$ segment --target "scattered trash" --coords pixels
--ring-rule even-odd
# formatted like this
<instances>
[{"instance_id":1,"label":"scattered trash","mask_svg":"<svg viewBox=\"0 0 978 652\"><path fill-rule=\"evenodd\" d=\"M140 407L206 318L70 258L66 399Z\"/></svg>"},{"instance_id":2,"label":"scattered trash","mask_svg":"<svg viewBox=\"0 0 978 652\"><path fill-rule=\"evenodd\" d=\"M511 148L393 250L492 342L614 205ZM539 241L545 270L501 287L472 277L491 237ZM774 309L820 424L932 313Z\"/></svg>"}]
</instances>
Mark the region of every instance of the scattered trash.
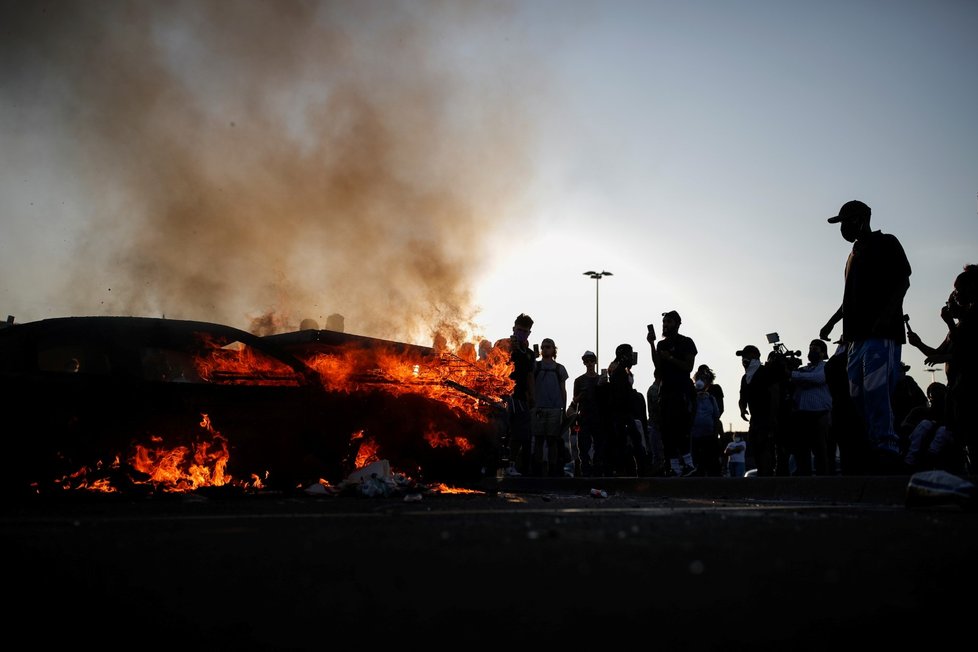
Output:
<instances>
[{"instance_id":1,"label":"scattered trash","mask_svg":"<svg viewBox=\"0 0 978 652\"><path fill-rule=\"evenodd\" d=\"M391 495L395 489L393 481L373 475L370 478L362 479L357 487L362 495L369 497L386 497Z\"/></svg>"},{"instance_id":2,"label":"scattered trash","mask_svg":"<svg viewBox=\"0 0 978 652\"><path fill-rule=\"evenodd\" d=\"M917 472L911 476L906 489L906 506L910 508L935 506L952 505L971 510L978 508L978 487L970 481L945 471L937 470Z\"/></svg>"},{"instance_id":3,"label":"scattered trash","mask_svg":"<svg viewBox=\"0 0 978 652\"><path fill-rule=\"evenodd\" d=\"M590 489L590 496L597 498L608 498L608 494L606 491L594 488Z\"/></svg>"},{"instance_id":4,"label":"scattered trash","mask_svg":"<svg viewBox=\"0 0 978 652\"><path fill-rule=\"evenodd\" d=\"M328 495L333 493L332 488L326 486L319 482L317 482L303 489L304 492L310 495Z\"/></svg>"},{"instance_id":5,"label":"scattered trash","mask_svg":"<svg viewBox=\"0 0 978 652\"><path fill-rule=\"evenodd\" d=\"M421 484L414 479L401 472L392 472L389 461L385 459L376 461L357 469L346 478L336 489L341 495L348 495L372 497L402 497L405 502L421 501L425 494L456 493L462 493L462 490L454 490L442 484L429 485Z\"/></svg>"},{"instance_id":6,"label":"scattered trash","mask_svg":"<svg viewBox=\"0 0 978 652\"><path fill-rule=\"evenodd\" d=\"M378 478L383 479L390 478L391 483L393 483L393 478L388 460L379 460L355 470L344 480L343 484L352 484Z\"/></svg>"}]
</instances>

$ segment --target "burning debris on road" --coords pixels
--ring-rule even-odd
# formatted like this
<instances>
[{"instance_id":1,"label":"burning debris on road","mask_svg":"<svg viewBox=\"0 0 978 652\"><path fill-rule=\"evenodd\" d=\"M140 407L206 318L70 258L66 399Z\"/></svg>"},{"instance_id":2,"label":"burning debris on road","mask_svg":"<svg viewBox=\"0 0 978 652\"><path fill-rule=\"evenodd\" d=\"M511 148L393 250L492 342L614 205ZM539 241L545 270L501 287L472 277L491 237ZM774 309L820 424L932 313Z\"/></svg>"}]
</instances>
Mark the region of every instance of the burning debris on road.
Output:
<instances>
[{"instance_id":1,"label":"burning debris on road","mask_svg":"<svg viewBox=\"0 0 978 652\"><path fill-rule=\"evenodd\" d=\"M383 459L394 470L392 475L426 487L430 483L465 484L475 482L494 459L502 412L502 397L508 390L508 361L474 361L433 349L319 330L262 337L212 323L129 317L72 317L13 325L0 331L0 387L12 408L3 426L8 452L5 490L37 493L78 489L112 492L151 487L153 491L182 492L225 486L247 491L294 490L315 485L338 486L359 469Z\"/></svg>"}]
</instances>

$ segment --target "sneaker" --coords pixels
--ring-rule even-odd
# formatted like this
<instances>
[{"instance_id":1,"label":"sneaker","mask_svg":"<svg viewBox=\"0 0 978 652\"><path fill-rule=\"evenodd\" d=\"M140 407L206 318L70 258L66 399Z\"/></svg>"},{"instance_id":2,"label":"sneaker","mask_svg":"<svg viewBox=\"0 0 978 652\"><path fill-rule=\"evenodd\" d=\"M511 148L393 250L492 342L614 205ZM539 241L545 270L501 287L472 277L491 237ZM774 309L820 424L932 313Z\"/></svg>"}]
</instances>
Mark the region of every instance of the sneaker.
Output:
<instances>
[{"instance_id":1,"label":"sneaker","mask_svg":"<svg viewBox=\"0 0 978 652\"><path fill-rule=\"evenodd\" d=\"M511 477L518 477L522 475L514 466L511 466L506 469L505 474Z\"/></svg>"},{"instance_id":2,"label":"sneaker","mask_svg":"<svg viewBox=\"0 0 978 652\"><path fill-rule=\"evenodd\" d=\"M694 477L702 475L698 468L694 466L684 465L681 469L681 477Z\"/></svg>"}]
</instances>

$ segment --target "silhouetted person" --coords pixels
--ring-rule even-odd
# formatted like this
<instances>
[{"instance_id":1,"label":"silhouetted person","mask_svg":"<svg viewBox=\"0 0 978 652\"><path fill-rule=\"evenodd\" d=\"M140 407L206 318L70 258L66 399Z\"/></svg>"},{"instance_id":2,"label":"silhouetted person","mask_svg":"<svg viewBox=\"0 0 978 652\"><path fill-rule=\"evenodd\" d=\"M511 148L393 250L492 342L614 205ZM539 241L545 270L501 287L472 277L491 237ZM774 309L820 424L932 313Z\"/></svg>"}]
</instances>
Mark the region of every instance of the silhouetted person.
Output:
<instances>
[{"instance_id":1,"label":"silhouetted person","mask_svg":"<svg viewBox=\"0 0 978 652\"><path fill-rule=\"evenodd\" d=\"M927 398L926 394L913 377L909 375L910 365L902 365L902 375L895 388L891 400L893 409L895 429L900 437L901 445L901 451L905 450L907 432L903 429L903 424L909 414L913 409L927 406Z\"/></svg>"},{"instance_id":2,"label":"silhouetted person","mask_svg":"<svg viewBox=\"0 0 978 652\"><path fill-rule=\"evenodd\" d=\"M593 475L594 456L594 439L600 428L600 420L595 392L600 377L596 370L597 358L595 353L589 350L584 352L582 359L586 372L574 379L571 409L577 413L576 423L577 431L578 463L577 469L580 475L589 476Z\"/></svg>"},{"instance_id":3,"label":"silhouetted person","mask_svg":"<svg viewBox=\"0 0 978 652\"><path fill-rule=\"evenodd\" d=\"M826 382L832 398L830 437L838 448L839 464L839 472L843 475L865 475L869 469L870 446L866 435L863 417L851 395L847 370L848 356L848 348L843 342L839 342L835 351L826 362L825 367Z\"/></svg>"},{"instance_id":4,"label":"silhouetted person","mask_svg":"<svg viewBox=\"0 0 978 652\"><path fill-rule=\"evenodd\" d=\"M535 355L529 344L529 338L534 320L522 312L515 320L508 344L510 351L510 360L514 367L509 377L515 382L509 400L510 426L508 430L508 444L510 465L506 472L512 475L520 475L528 472L530 468L531 411L534 405L534 375Z\"/></svg>"},{"instance_id":5,"label":"silhouetted person","mask_svg":"<svg viewBox=\"0 0 978 652\"><path fill-rule=\"evenodd\" d=\"M901 244L895 236L870 229L871 208L861 201L853 200L844 204L836 216L828 218L828 223L839 223L842 237L853 244L845 269L844 291L842 304L820 331L820 337L827 342L835 324L841 320L843 324L842 340L848 343L848 372L851 393L866 423L866 432L873 454L874 472L881 473L902 472L903 466L890 398L901 374L901 348L905 340L903 317L903 301L910 284L911 267Z\"/></svg>"},{"instance_id":6,"label":"silhouetted person","mask_svg":"<svg viewBox=\"0 0 978 652\"><path fill-rule=\"evenodd\" d=\"M716 434L716 425L720 412L715 398L708 390L703 379L699 379L695 381L696 399L690 435L692 460L694 468L687 474L698 476L719 476L721 472L718 450L718 440Z\"/></svg>"},{"instance_id":7,"label":"silhouetted person","mask_svg":"<svg viewBox=\"0 0 978 652\"><path fill-rule=\"evenodd\" d=\"M702 380L706 389L716 401L718 408L718 414L715 425L715 441L716 447L715 464L711 461L710 468L706 470L708 475L721 474L723 467L723 458L722 454L729 439L725 435L721 419L725 410L724 399L724 392L721 386L717 384L715 372L706 364L700 364L694 375L694 381Z\"/></svg>"},{"instance_id":8,"label":"silhouetted person","mask_svg":"<svg viewBox=\"0 0 978 652\"><path fill-rule=\"evenodd\" d=\"M761 363L759 349L753 345L747 345L735 353L741 358L745 372L741 380L739 401L738 403L742 419L749 422L748 431L745 438L747 445L747 456L753 459L759 476L771 476L775 475L776 451L776 435L781 402L780 387L780 378L771 367Z\"/></svg>"},{"instance_id":9,"label":"silhouetted person","mask_svg":"<svg viewBox=\"0 0 978 652\"><path fill-rule=\"evenodd\" d=\"M978 265L970 264L955 278L953 292L949 301L952 317L957 322L949 331L951 362L953 369L953 380L949 379L947 399L946 425L959 446L966 447L970 458L968 472L976 474L978 463Z\"/></svg>"},{"instance_id":10,"label":"silhouetted person","mask_svg":"<svg viewBox=\"0 0 978 652\"><path fill-rule=\"evenodd\" d=\"M646 397L648 420L646 446L650 456L650 472L654 475L660 474L669 462L665 457L661 433L661 410L659 400L659 393L661 386L661 381L658 370L653 370L654 381L647 390Z\"/></svg>"},{"instance_id":11,"label":"silhouetted person","mask_svg":"<svg viewBox=\"0 0 978 652\"><path fill-rule=\"evenodd\" d=\"M914 471L938 468L946 470L951 466L961 470L964 466L962 458L955 464L950 458L954 454L954 450L946 450L947 437L945 423L947 387L944 383L932 382L926 390L927 404L913 408L901 424L901 434L905 433L907 444L905 462Z\"/></svg>"},{"instance_id":12,"label":"silhouetted person","mask_svg":"<svg viewBox=\"0 0 978 652\"><path fill-rule=\"evenodd\" d=\"M747 445L743 438L742 434L738 432L733 432L731 441L726 444L722 453L727 461L727 475L732 478L740 478L744 477L746 470L746 451Z\"/></svg>"},{"instance_id":13,"label":"silhouetted person","mask_svg":"<svg viewBox=\"0 0 978 652\"><path fill-rule=\"evenodd\" d=\"M940 317L947 327L948 331L943 341L936 347L932 347L924 343L912 329L909 322L909 315L905 315L907 342L925 355L925 364L930 367L939 364L944 364L945 377L950 385L953 372L950 362L951 358L950 345L951 347L950 333L956 326L956 322L952 316L951 304L954 296L952 292L947 301L941 308Z\"/></svg>"},{"instance_id":14,"label":"silhouetted person","mask_svg":"<svg viewBox=\"0 0 978 652\"><path fill-rule=\"evenodd\" d=\"M564 470L564 465L570 461L570 451L562 438L564 417L567 401L566 382L569 375L565 367L556 361L557 349L554 340L545 337L540 344L541 358L537 360L534 369L534 406L531 411L532 455L532 470L534 475L562 477Z\"/></svg>"},{"instance_id":15,"label":"silhouetted person","mask_svg":"<svg viewBox=\"0 0 978 652\"><path fill-rule=\"evenodd\" d=\"M644 432L638 432L639 425L635 422L639 417L633 389L634 376L631 371L633 348L628 344L621 344L616 348L615 358L608 366L608 382L599 384L596 390L599 410L602 421L603 454L596 460L601 467L600 474L608 476L638 476L640 462L644 464L643 457L645 453Z\"/></svg>"},{"instance_id":16,"label":"silhouetted person","mask_svg":"<svg viewBox=\"0 0 978 652\"><path fill-rule=\"evenodd\" d=\"M813 471L818 475L835 475L835 449L828 450L831 425L832 397L827 384L825 367L828 357L827 346L823 340L815 339L810 342L807 357L809 363L791 372L793 407L791 426L795 433L793 451L796 462L795 475L811 475Z\"/></svg>"},{"instance_id":17,"label":"silhouetted person","mask_svg":"<svg viewBox=\"0 0 978 652\"><path fill-rule=\"evenodd\" d=\"M693 468L690 450L690 431L695 400L695 389L691 376L698 350L693 339L678 333L682 321L678 311L672 310L662 314L662 339L657 342L655 332L651 329L646 337L651 349L652 360L661 381L659 395L660 425L665 457L669 464L659 471L659 475L681 475L688 472Z\"/></svg>"}]
</instances>

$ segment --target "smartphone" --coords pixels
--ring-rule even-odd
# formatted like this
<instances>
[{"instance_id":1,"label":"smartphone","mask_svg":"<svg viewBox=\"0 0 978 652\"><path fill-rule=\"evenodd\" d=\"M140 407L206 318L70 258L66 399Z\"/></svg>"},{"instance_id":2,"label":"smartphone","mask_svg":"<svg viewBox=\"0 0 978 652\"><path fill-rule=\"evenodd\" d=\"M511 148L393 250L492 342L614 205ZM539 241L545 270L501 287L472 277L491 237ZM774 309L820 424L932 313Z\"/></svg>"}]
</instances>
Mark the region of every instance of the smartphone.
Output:
<instances>
[{"instance_id":1,"label":"smartphone","mask_svg":"<svg viewBox=\"0 0 978 652\"><path fill-rule=\"evenodd\" d=\"M631 361L631 365L634 366L638 364L638 354L637 350L632 352Z\"/></svg>"},{"instance_id":2,"label":"smartphone","mask_svg":"<svg viewBox=\"0 0 978 652\"><path fill-rule=\"evenodd\" d=\"M533 350L535 355L539 356L539 344L534 344L533 346Z\"/></svg>"},{"instance_id":3,"label":"smartphone","mask_svg":"<svg viewBox=\"0 0 978 652\"><path fill-rule=\"evenodd\" d=\"M655 331L655 325L651 323L647 325L648 332L653 338L654 339L656 338Z\"/></svg>"}]
</instances>

